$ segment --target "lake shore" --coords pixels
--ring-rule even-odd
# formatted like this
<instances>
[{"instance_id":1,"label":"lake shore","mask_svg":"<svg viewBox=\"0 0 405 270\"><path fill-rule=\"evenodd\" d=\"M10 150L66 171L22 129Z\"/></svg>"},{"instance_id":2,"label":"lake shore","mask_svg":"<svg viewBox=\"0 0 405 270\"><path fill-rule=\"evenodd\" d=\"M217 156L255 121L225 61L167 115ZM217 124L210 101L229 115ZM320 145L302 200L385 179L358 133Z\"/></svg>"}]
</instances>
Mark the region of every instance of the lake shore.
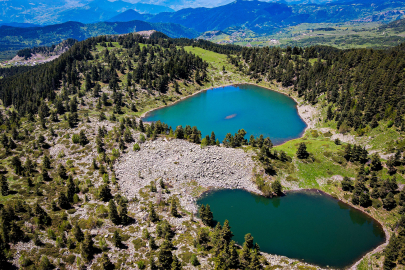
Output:
<instances>
[{"instance_id":1,"label":"lake shore","mask_svg":"<svg viewBox=\"0 0 405 270\"><path fill-rule=\"evenodd\" d=\"M309 129L314 128L317 122L314 118L320 113L314 107L310 105L300 104L300 101L295 97L290 95L284 91L279 88L274 89L267 86L251 83L231 83L217 86L213 86L199 90L195 92L190 95L182 97L179 99L169 104L150 109L143 113L140 117L142 119L146 117L148 113L168 106L172 106L179 102L203 92L215 89L220 88L231 86L246 85L251 85L263 88L268 90L277 92L289 97L295 101L297 110L300 117L307 125L306 129L303 131L302 135Z\"/></svg>"}]
</instances>

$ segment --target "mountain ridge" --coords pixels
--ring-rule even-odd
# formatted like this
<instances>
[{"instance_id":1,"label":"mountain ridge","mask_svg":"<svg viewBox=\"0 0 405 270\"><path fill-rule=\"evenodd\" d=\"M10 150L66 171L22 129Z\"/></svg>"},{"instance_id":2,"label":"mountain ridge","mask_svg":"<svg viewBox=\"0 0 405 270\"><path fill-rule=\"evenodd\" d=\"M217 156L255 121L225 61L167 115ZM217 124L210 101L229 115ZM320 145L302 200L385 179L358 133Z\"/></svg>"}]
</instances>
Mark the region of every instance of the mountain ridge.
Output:
<instances>
[{"instance_id":1,"label":"mountain ridge","mask_svg":"<svg viewBox=\"0 0 405 270\"><path fill-rule=\"evenodd\" d=\"M75 39L80 41L92 37L102 35L115 35L124 34L141 31L154 30L161 32L171 37L177 38L182 37L192 38L196 37L198 33L181 25L172 23L153 23L134 20L129 22L104 22L89 24L85 24L78 22L68 22L60 24L38 27L24 28L20 28L9 26L0 26L0 50L3 50L12 48L17 50L28 47L43 46L49 46L70 38Z\"/></svg>"}]
</instances>

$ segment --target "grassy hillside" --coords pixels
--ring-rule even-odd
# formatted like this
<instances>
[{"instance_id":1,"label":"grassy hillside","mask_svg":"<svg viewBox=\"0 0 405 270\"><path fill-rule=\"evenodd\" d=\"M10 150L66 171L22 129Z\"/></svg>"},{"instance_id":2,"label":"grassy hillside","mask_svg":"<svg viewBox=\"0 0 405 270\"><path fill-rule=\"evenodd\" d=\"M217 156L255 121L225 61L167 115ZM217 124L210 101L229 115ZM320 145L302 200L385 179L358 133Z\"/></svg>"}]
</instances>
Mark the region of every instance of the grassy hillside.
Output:
<instances>
[{"instance_id":1,"label":"grassy hillside","mask_svg":"<svg viewBox=\"0 0 405 270\"><path fill-rule=\"evenodd\" d=\"M319 45L331 46L342 49L361 48L371 48L380 49L394 47L405 41L405 32L401 27L403 19L387 24L382 24L379 22L355 22L338 24L324 23L305 23L280 29L280 31L271 35L260 35L248 29L227 29L216 34L210 32L204 33L199 37L214 42L222 44L234 44L244 46L264 47L267 46L279 46L283 47L292 46L305 47Z\"/></svg>"}]
</instances>

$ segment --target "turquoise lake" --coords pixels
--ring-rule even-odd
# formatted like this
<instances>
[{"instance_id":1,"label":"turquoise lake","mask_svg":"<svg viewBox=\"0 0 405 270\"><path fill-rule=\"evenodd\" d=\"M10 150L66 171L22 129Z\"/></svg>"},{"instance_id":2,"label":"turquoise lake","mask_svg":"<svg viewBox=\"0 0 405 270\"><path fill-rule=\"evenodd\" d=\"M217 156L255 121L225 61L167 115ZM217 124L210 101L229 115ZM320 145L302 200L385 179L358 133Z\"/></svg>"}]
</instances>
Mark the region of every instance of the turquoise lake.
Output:
<instances>
[{"instance_id":1,"label":"turquoise lake","mask_svg":"<svg viewBox=\"0 0 405 270\"><path fill-rule=\"evenodd\" d=\"M381 225L369 216L337 200L316 191L304 191L288 193L288 195L271 199L249 193L243 190L221 190L207 193L199 200L198 204L209 204L215 220L222 223L227 219L229 220L234 240L242 246L245 234L251 233L255 240L259 245L262 251L272 254L282 255L325 267L344 268L354 263L364 255L385 241L385 235Z\"/></svg>"},{"instance_id":2,"label":"turquoise lake","mask_svg":"<svg viewBox=\"0 0 405 270\"><path fill-rule=\"evenodd\" d=\"M297 110L295 101L286 95L260 87L252 85L235 85L204 91L174 104L148 113L143 120L146 121L155 121L159 120L166 123L174 129L179 125L186 126L186 125L195 126L202 132L202 137L209 136L213 130L221 143L227 133L235 134L239 129L243 129L247 132L246 139L253 134L256 138L262 134L266 137L270 137L274 144L280 144L286 141L300 137L306 128L306 124L300 117Z\"/></svg>"}]
</instances>

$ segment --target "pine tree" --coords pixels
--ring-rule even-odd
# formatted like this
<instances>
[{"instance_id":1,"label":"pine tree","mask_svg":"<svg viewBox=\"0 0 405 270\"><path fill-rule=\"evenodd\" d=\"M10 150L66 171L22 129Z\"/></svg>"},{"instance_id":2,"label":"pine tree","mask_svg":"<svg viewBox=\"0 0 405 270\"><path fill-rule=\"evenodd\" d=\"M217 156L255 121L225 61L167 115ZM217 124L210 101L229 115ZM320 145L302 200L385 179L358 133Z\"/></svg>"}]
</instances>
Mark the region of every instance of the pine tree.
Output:
<instances>
[{"instance_id":1,"label":"pine tree","mask_svg":"<svg viewBox=\"0 0 405 270\"><path fill-rule=\"evenodd\" d=\"M254 251L252 256L251 257L251 261L249 267L249 269L253 270L257 270L261 269L261 264L259 260L259 257L257 251Z\"/></svg>"},{"instance_id":2,"label":"pine tree","mask_svg":"<svg viewBox=\"0 0 405 270\"><path fill-rule=\"evenodd\" d=\"M173 217L177 217L178 215L176 200L175 198L172 198L171 202L171 206L170 210L171 214Z\"/></svg>"},{"instance_id":3,"label":"pine tree","mask_svg":"<svg viewBox=\"0 0 405 270\"><path fill-rule=\"evenodd\" d=\"M84 234L84 239L81 245L81 256L84 261L88 262L92 259L94 252L94 243L92 237L90 233L86 231L85 236Z\"/></svg>"},{"instance_id":4,"label":"pine tree","mask_svg":"<svg viewBox=\"0 0 405 270\"><path fill-rule=\"evenodd\" d=\"M67 194L66 194L69 201L69 202L73 202L73 198L76 193L76 187L72 177L70 176L68 177L67 186Z\"/></svg>"},{"instance_id":5,"label":"pine tree","mask_svg":"<svg viewBox=\"0 0 405 270\"><path fill-rule=\"evenodd\" d=\"M158 255L158 262L161 268L164 269L170 269L171 265L173 261L173 256L171 251L172 247L171 243L167 240L165 240L160 247Z\"/></svg>"},{"instance_id":6,"label":"pine tree","mask_svg":"<svg viewBox=\"0 0 405 270\"><path fill-rule=\"evenodd\" d=\"M42 163L42 168L45 169L51 169L51 163L50 159L48 155L44 155Z\"/></svg>"},{"instance_id":7,"label":"pine tree","mask_svg":"<svg viewBox=\"0 0 405 270\"><path fill-rule=\"evenodd\" d=\"M210 209L210 207L208 204L205 206L202 205L200 209L200 217L204 225L205 224L207 226L212 226L213 220L213 215Z\"/></svg>"},{"instance_id":8,"label":"pine tree","mask_svg":"<svg viewBox=\"0 0 405 270\"><path fill-rule=\"evenodd\" d=\"M245 240L246 245L249 250L253 248L253 243L254 239L250 233L246 234L244 238Z\"/></svg>"},{"instance_id":9,"label":"pine tree","mask_svg":"<svg viewBox=\"0 0 405 270\"><path fill-rule=\"evenodd\" d=\"M308 151L307 153L307 148L305 143L301 142L303 143L300 143L299 147L296 154L297 156L297 158L302 159L306 159L309 155Z\"/></svg>"},{"instance_id":10,"label":"pine tree","mask_svg":"<svg viewBox=\"0 0 405 270\"><path fill-rule=\"evenodd\" d=\"M120 221L118 213L115 202L112 200L110 200L108 205L108 209L109 219L116 225L120 223Z\"/></svg>"},{"instance_id":11,"label":"pine tree","mask_svg":"<svg viewBox=\"0 0 405 270\"><path fill-rule=\"evenodd\" d=\"M38 268L40 270L49 270L53 268L52 265L49 260L47 256L43 255L42 254Z\"/></svg>"},{"instance_id":12,"label":"pine tree","mask_svg":"<svg viewBox=\"0 0 405 270\"><path fill-rule=\"evenodd\" d=\"M392 192L389 192L389 193L385 199L383 201L383 207L387 210L389 211L393 209L397 206L396 202L394 198L394 196Z\"/></svg>"},{"instance_id":13,"label":"pine tree","mask_svg":"<svg viewBox=\"0 0 405 270\"><path fill-rule=\"evenodd\" d=\"M152 236L150 236L149 239L149 248L150 250L154 250L158 247L157 246L155 242L155 238Z\"/></svg>"},{"instance_id":14,"label":"pine tree","mask_svg":"<svg viewBox=\"0 0 405 270\"><path fill-rule=\"evenodd\" d=\"M113 238L112 239L115 247L120 247L122 244L122 239L118 231L119 230L115 230L113 234Z\"/></svg>"},{"instance_id":15,"label":"pine tree","mask_svg":"<svg viewBox=\"0 0 405 270\"><path fill-rule=\"evenodd\" d=\"M212 131L210 138L210 145L215 145L216 143L216 137L214 131Z\"/></svg>"},{"instance_id":16,"label":"pine tree","mask_svg":"<svg viewBox=\"0 0 405 270\"><path fill-rule=\"evenodd\" d=\"M79 134L79 143L81 146L85 146L89 142L85 134L85 131L83 130L81 130Z\"/></svg>"},{"instance_id":17,"label":"pine tree","mask_svg":"<svg viewBox=\"0 0 405 270\"><path fill-rule=\"evenodd\" d=\"M101 258L101 269L104 270L111 270L115 269L115 268L114 264L112 264L107 254L105 253L104 252Z\"/></svg>"},{"instance_id":18,"label":"pine tree","mask_svg":"<svg viewBox=\"0 0 405 270\"><path fill-rule=\"evenodd\" d=\"M242 247L242 252L240 254L240 260L241 268L244 269L248 269L249 266L251 261L251 253L247 243L245 242Z\"/></svg>"},{"instance_id":19,"label":"pine tree","mask_svg":"<svg viewBox=\"0 0 405 270\"><path fill-rule=\"evenodd\" d=\"M14 170L15 174L20 175L21 175L21 174L23 170L21 161L19 157L18 156L14 156L11 161L11 163L14 168Z\"/></svg>"},{"instance_id":20,"label":"pine tree","mask_svg":"<svg viewBox=\"0 0 405 270\"><path fill-rule=\"evenodd\" d=\"M239 266L239 254L238 254L236 245L234 241L231 241L229 245L229 257L230 255L229 262L230 262L229 267L232 269L237 269Z\"/></svg>"},{"instance_id":21,"label":"pine tree","mask_svg":"<svg viewBox=\"0 0 405 270\"><path fill-rule=\"evenodd\" d=\"M181 265L181 263L178 259L176 255L173 255L173 261L171 265L171 270L181 270L183 269Z\"/></svg>"},{"instance_id":22,"label":"pine tree","mask_svg":"<svg viewBox=\"0 0 405 270\"><path fill-rule=\"evenodd\" d=\"M109 187L106 183L105 185L100 186L99 193L99 198L103 201L105 202L110 200L111 196L112 197L110 188Z\"/></svg>"},{"instance_id":23,"label":"pine tree","mask_svg":"<svg viewBox=\"0 0 405 270\"><path fill-rule=\"evenodd\" d=\"M222 238L228 243L230 243L231 240L234 235L233 234L231 230L231 227L229 225L229 221L227 220L225 220L222 230L221 235L222 233Z\"/></svg>"},{"instance_id":24,"label":"pine tree","mask_svg":"<svg viewBox=\"0 0 405 270\"><path fill-rule=\"evenodd\" d=\"M76 223L73 228L72 233L73 231L73 236L74 236L77 242L82 242L84 239L84 235L81 229L78 225L77 223Z\"/></svg>"},{"instance_id":25,"label":"pine tree","mask_svg":"<svg viewBox=\"0 0 405 270\"><path fill-rule=\"evenodd\" d=\"M371 162L370 169L373 171L378 171L382 169L382 166L380 158L378 154L379 153L374 153L371 158Z\"/></svg>"},{"instance_id":26,"label":"pine tree","mask_svg":"<svg viewBox=\"0 0 405 270\"><path fill-rule=\"evenodd\" d=\"M272 182L271 187L274 193L278 195L281 195L283 191L283 188L279 180L274 180L276 181Z\"/></svg>"},{"instance_id":27,"label":"pine tree","mask_svg":"<svg viewBox=\"0 0 405 270\"><path fill-rule=\"evenodd\" d=\"M7 179L5 176L6 175L1 175L0 179L0 183L1 195L3 196L7 196L9 192L9 187Z\"/></svg>"},{"instance_id":28,"label":"pine tree","mask_svg":"<svg viewBox=\"0 0 405 270\"><path fill-rule=\"evenodd\" d=\"M67 177L66 168L61 164L60 163L57 169L57 173L62 179L66 179Z\"/></svg>"},{"instance_id":29,"label":"pine tree","mask_svg":"<svg viewBox=\"0 0 405 270\"><path fill-rule=\"evenodd\" d=\"M397 251L396 243L397 237L396 239L395 233L391 238L388 245L387 246L384 251L385 259L384 257L383 269L386 270L390 270L394 268L395 268L396 264L395 261L396 261L398 256Z\"/></svg>"},{"instance_id":30,"label":"pine tree","mask_svg":"<svg viewBox=\"0 0 405 270\"><path fill-rule=\"evenodd\" d=\"M47 170L45 169L43 169L41 175L41 177L44 182L48 182L52 180L49 175Z\"/></svg>"},{"instance_id":31,"label":"pine tree","mask_svg":"<svg viewBox=\"0 0 405 270\"><path fill-rule=\"evenodd\" d=\"M125 203L121 206L120 217L121 224L125 225L129 224L130 220L129 216L128 215L127 204Z\"/></svg>"},{"instance_id":32,"label":"pine tree","mask_svg":"<svg viewBox=\"0 0 405 270\"><path fill-rule=\"evenodd\" d=\"M149 258L149 262L150 268L151 270L156 269L156 266L155 261L153 256L151 255Z\"/></svg>"},{"instance_id":33,"label":"pine tree","mask_svg":"<svg viewBox=\"0 0 405 270\"><path fill-rule=\"evenodd\" d=\"M351 179L346 176L345 176L341 183L342 185L342 190L347 191L352 191L354 187L353 188L353 183Z\"/></svg>"},{"instance_id":34,"label":"pine tree","mask_svg":"<svg viewBox=\"0 0 405 270\"><path fill-rule=\"evenodd\" d=\"M153 202L150 202L149 207L149 219L150 221L155 223L155 222L159 221L159 218L155 211L154 207L152 203Z\"/></svg>"},{"instance_id":35,"label":"pine tree","mask_svg":"<svg viewBox=\"0 0 405 270\"><path fill-rule=\"evenodd\" d=\"M61 192L59 195L58 200L58 204L61 209L68 209L70 208L70 204L68 199L65 194L66 193Z\"/></svg>"}]
</instances>

